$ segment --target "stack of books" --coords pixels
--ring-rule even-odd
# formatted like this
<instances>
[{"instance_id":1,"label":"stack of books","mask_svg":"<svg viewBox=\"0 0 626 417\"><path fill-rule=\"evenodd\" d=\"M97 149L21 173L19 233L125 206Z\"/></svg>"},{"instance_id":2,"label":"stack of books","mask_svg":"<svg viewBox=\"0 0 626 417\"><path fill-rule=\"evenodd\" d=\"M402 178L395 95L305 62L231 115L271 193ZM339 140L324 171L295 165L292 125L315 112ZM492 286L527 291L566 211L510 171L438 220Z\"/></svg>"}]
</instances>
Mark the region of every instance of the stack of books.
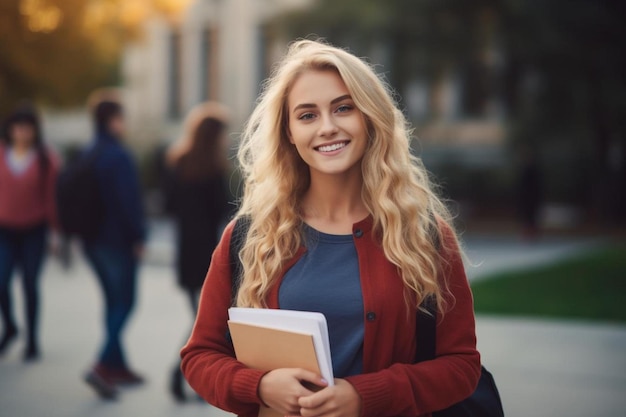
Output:
<instances>
[{"instance_id":1,"label":"stack of books","mask_svg":"<svg viewBox=\"0 0 626 417\"><path fill-rule=\"evenodd\" d=\"M274 309L230 308L228 324L237 359L248 367L265 371L269 371L281 368L302 368L321 375L330 385L334 384L327 324L325 317L322 313ZM267 417L279 415L276 411L261 406L259 417Z\"/></svg>"}]
</instances>

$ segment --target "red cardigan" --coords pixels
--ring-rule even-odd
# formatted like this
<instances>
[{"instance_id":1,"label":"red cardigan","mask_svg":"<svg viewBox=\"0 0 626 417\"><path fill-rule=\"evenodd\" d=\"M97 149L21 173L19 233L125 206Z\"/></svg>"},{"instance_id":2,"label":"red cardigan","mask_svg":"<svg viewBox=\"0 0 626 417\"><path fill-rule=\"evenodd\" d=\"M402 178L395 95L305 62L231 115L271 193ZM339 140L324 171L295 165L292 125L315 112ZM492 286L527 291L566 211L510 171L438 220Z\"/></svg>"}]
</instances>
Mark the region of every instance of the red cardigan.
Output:
<instances>
[{"instance_id":1,"label":"red cardigan","mask_svg":"<svg viewBox=\"0 0 626 417\"><path fill-rule=\"evenodd\" d=\"M40 181L41 173L41 167L36 157L24 173L16 176L10 169L6 161L7 151L6 146L0 146L0 226L12 229L26 229L46 222L56 228L57 224L55 198L55 186L59 168L59 161L52 152L48 152L50 163L46 182L42 185Z\"/></svg>"},{"instance_id":2,"label":"red cardigan","mask_svg":"<svg viewBox=\"0 0 626 417\"><path fill-rule=\"evenodd\" d=\"M403 296L403 285L396 267L386 259L382 249L373 236L371 218L353 225L353 234L358 256L364 304L364 322L365 328L363 362L363 374L346 378L355 388L362 399L362 417L428 415L434 410L442 409L467 397L475 390L480 372L480 358L476 348L475 326L472 297L460 255L457 250L444 253L448 263L444 274L450 289L449 303L451 307L437 323L436 360L413 364L416 347L415 325L416 313L414 308L407 309ZM232 222L227 228L214 254L202 292L198 314L190 339L181 352L183 372L193 388L210 403L222 409L244 416L256 417L259 405L258 386L264 372L248 368L234 358L233 346L226 340L228 312L231 300L231 277L229 259L229 244L233 228ZM269 308L279 308L278 297L280 282L270 290L268 302ZM450 230L445 228L443 248L454 242ZM286 264L285 272L304 254L304 247L296 257Z\"/></svg>"}]
</instances>

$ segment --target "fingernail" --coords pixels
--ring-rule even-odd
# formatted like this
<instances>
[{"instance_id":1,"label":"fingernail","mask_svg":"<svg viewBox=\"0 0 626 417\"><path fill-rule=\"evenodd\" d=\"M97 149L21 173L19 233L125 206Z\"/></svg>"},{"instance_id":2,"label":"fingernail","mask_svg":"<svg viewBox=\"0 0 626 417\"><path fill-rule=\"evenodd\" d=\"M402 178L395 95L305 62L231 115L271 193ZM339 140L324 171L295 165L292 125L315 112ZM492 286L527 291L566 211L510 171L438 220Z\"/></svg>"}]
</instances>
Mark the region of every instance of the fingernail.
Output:
<instances>
[{"instance_id":1,"label":"fingernail","mask_svg":"<svg viewBox=\"0 0 626 417\"><path fill-rule=\"evenodd\" d=\"M321 377L321 382L325 384L328 384L328 381L326 379L322 378Z\"/></svg>"}]
</instances>

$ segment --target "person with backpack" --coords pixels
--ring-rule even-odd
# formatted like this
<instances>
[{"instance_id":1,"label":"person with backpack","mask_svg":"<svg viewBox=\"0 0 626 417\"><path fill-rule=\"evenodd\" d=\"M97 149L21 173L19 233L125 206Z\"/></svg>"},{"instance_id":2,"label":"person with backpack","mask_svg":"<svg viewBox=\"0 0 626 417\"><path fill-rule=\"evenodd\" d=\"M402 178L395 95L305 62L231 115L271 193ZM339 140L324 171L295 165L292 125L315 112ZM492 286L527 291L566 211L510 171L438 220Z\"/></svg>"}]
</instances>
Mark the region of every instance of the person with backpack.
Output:
<instances>
[{"instance_id":1,"label":"person with backpack","mask_svg":"<svg viewBox=\"0 0 626 417\"><path fill-rule=\"evenodd\" d=\"M134 385L143 383L143 378L130 368L122 344L121 335L135 304L138 265L141 258L146 237L146 229L138 173L132 157L123 145L125 126L122 104L112 99L106 98L94 104L92 111L95 125L95 137L93 143L86 149L79 162L88 167L78 171L85 175L93 175L94 180L92 185L97 191L97 197L103 211L94 219L84 219L84 225L97 220L95 231L81 237L85 254L97 277L104 296L106 338L96 363L85 375L85 380L102 398L111 399L117 396L119 386ZM73 192L90 194L89 190L77 188Z\"/></svg>"},{"instance_id":2,"label":"person with backpack","mask_svg":"<svg viewBox=\"0 0 626 417\"><path fill-rule=\"evenodd\" d=\"M30 105L22 104L7 119L4 126L4 143L0 143L0 308L3 324L3 332L0 341L0 355L4 355L17 335L18 329L12 312L11 279L16 269L20 272L25 296L27 340L23 355L24 361L32 361L40 358L40 348L38 338L39 310L39 277L46 250L49 227L56 227L55 196L54 189L59 167L57 156L44 144L39 117L36 111Z\"/></svg>"},{"instance_id":3,"label":"person with backpack","mask_svg":"<svg viewBox=\"0 0 626 417\"><path fill-rule=\"evenodd\" d=\"M480 355L477 351L472 297L450 213L436 193L420 160L410 152L411 131L390 90L367 63L346 51L317 41L304 40L293 43L266 86L244 130L238 156L244 180L244 193L236 219L228 225L216 249L201 294L199 310L191 336L181 352L183 372L191 386L212 405L244 417L257 417L261 405L271 407L278 415L374 417L383 416L429 416L469 397L476 389L481 373ZM327 319L334 377L333 384L310 370L286 368L267 371L249 368L237 360L228 332L228 308L232 307L275 308L321 312ZM435 357L417 363L417 350L425 341L417 336L417 318L420 311L436 312ZM244 221L244 233L233 230ZM233 269L233 258L242 265Z\"/></svg>"}]
</instances>

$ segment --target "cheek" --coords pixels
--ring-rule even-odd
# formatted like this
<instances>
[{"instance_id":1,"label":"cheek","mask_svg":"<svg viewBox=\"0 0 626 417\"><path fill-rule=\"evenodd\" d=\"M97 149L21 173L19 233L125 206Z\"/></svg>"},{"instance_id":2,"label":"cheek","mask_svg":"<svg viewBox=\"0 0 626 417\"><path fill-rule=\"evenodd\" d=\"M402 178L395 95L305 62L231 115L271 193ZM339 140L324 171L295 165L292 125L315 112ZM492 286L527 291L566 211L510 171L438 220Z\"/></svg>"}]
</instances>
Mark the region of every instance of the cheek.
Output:
<instances>
[{"instance_id":1,"label":"cheek","mask_svg":"<svg viewBox=\"0 0 626 417\"><path fill-rule=\"evenodd\" d=\"M289 140L291 144L292 148L299 156L302 160L307 161L308 157L308 149L307 144L308 142L297 129L291 132L289 136Z\"/></svg>"},{"instance_id":2,"label":"cheek","mask_svg":"<svg viewBox=\"0 0 626 417\"><path fill-rule=\"evenodd\" d=\"M294 149L295 147L296 152L302 157L304 155L302 154L306 152L306 146L300 141L296 140L292 140L292 145Z\"/></svg>"},{"instance_id":3,"label":"cheek","mask_svg":"<svg viewBox=\"0 0 626 417\"><path fill-rule=\"evenodd\" d=\"M366 121L362 117L358 117L353 120L353 131L360 137L367 139L368 135L368 130Z\"/></svg>"},{"instance_id":4,"label":"cheek","mask_svg":"<svg viewBox=\"0 0 626 417\"><path fill-rule=\"evenodd\" d=\"M289 124L287 128L287 132L290 143L297 146L305 142L306 138L306 129L303 129L302 126L294 125Z\"/></svg>"}]
</instances>

